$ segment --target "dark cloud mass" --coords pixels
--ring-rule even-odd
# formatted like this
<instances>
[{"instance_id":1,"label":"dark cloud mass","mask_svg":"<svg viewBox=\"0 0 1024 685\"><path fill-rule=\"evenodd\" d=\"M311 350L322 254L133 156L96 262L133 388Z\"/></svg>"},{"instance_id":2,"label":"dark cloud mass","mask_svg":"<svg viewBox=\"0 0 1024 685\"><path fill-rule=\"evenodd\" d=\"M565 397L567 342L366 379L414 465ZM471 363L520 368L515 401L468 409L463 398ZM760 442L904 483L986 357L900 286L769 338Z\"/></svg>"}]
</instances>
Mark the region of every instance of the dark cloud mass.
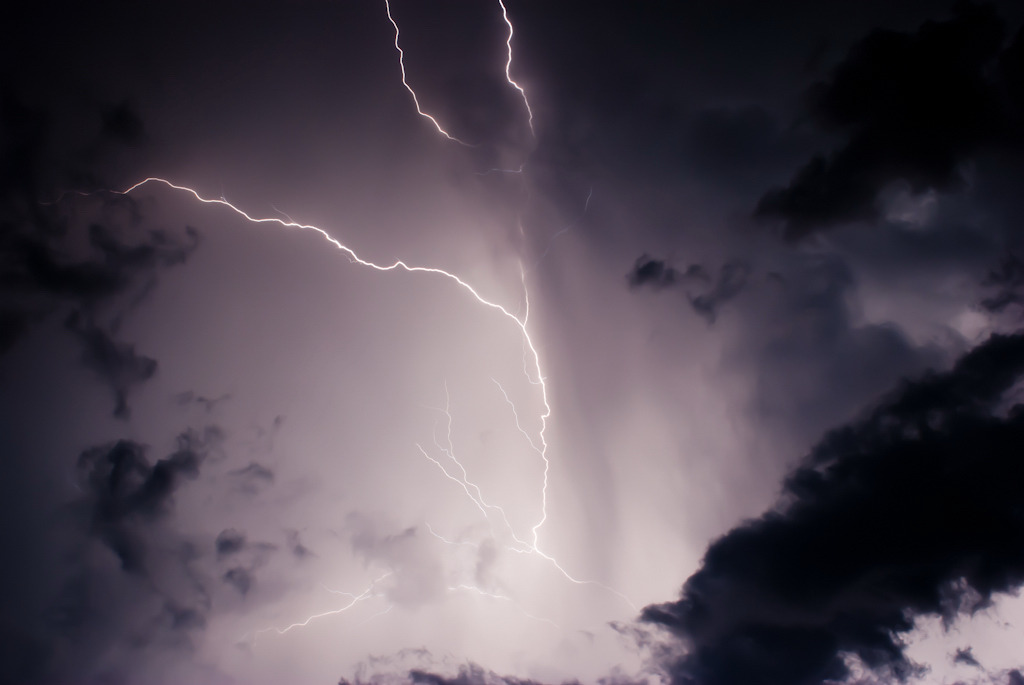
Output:
<instances>
[{"instance_id":1,"label":"dark cloud mass","mask_svg":"<svg viewBox=\"0 0 1024 685\"><path fill-rule=\"evenodd\" d=\"M0 649L0 683L138 682L133 669L143 654L164 650L187 653L206 626L211 598L195 571L202 554L175 528L176 499L198 480L211 453L217 449L224 436L216 425L200 429L189 429L177 435L175 450L154 461L148 455L152 450L136 441L124 439L83 450L76 461L76 496L58 512L50 512L50 529L36 533L61 564L39 569L38 585L54 584L55 594L37 599L31 585L0 613L3 645ZM122 659L107 661L101 655L127 648ZM27 602L31 609L17 616L7 612ZM15 580L15 566L3 570L4 580ZM16 546L11 552L24 555L25 550ZM131 641L123 635L130 625Z\"/></svg>"},{"instance_id":2,"label":"dark cloud mass","mask_svg":"<svg viewBox=\"0 0 1024 685\"><path fill-rule=\"evenodd\" d=\"M209 448L221 439L217 427L209 427L201 433L189 431L178 436L178 450L151 465L145 455L146 447L132 441L122 440L112 445L91 448L82 453L78 460L78 468L89 489L94 529L118 556L124 569L130 572L145 572L143 544L137 526L161 517L168 511L174 491L185 481L198 478L201 464Z\"/></svg>"},{"instance_id":3,"label":"dark cloud mass","mask_svg":"<svg viewBox=\"0 0 1024 685\"><path fill-rule=\"evenodd\" d=\"M55 184L63 176L73 178L82 158L53 148L47 116L24 105L13 92L3 93L1 124L5 148L4 168L0 178L0 354L10 350L34 325L56 312L66 312L66 327L80 343L83 363L114 393L114 412L120 419L129 416L128 393L148 380L156 373L157 361L136 353L132 345L115 339L121 321L153 288L158 270L183 264L199 245L198 231L188 226L181 237L156 229L138 232L139 213L132 198L107 193L88 198L100 208L95 221L88 221L56 202L69 189ZM137 140L142 122L126 104L107 112L96 150L108 150L113 143Z\"/></svg>"},{"instance_id":4,"label":"dark cloud mass","mask_svg":"<svg viewBox=\"0 0 1024 685\"><path fill-rule=\"evenodd\" d=\"M722 265L715 276L711 276L708 269L699 264L691 264L685 271L681 271L661 260L642 255L637 260L627 277L630 287L634 288L647 287L659 290L674 286L681 286L685 288L692 309L710 324L714 323L721 306L741 293L747 285L751 272L751 265L741 261L728 262Z\"/></svg>"},{"instance_id":5,"label":"dark cloud mass","mask_svg":"<svg viewBox=\"0 0 1024 685\"><path fill-rule=\"evenodd\" d=\"M1010 255L997 268L992 270L984 281L984 285L991 289L991 294L985 297L980 303L983 308L994 313L1001 313L1008 310L1017 310L1024 305L1024 295L1021 291L1024 286L1024 264L1014 255ZM1020 311L1014 312L1019 315Z\"/></svg>"},{"instance_id":6,"label":"dark cloud mass","mask_svg":"<svg viewBox=\"0 0 1024 685\"><path fill-rule=\"evenodd\" d=\"M755 215L765 219L781 219L791 240L835 224L873 220L880 217L876 199L889 182L906 181L917 196L931 189L947 193L965 188L964 165L981 152L1019 149L1024 112L1020 107L1020 33L1006 46L1007 26L991 5L960 1L954 5L952 19L926 22L916 33L877 30L854 46L826 81L817 84L806 94L811 117L822 127L846 137L833 152L816 156L799 170L788 186L768 192L759 201Z\"/></svg>"},{"instance_id":7,"label":"dark cloud mass","mask_svg":"<svg viewBox=\"0 0 1024 685\"><path fill-rule=\"evenodd\" d=\"M226 529L219 534L215 541L215 547L218 555L225 556L232 555L242 550L246 545L246 539L244 534L234 529Z\"/></svg>"},{"instance_id":8,"label":"dark cloud mass","mask_svg":"<svg viewBox=\"0 0 1024 685\"><path fill-rule=\"evenodd\" d=\"M919 669L904 653L900 635L912 629L915 617L934 614L950 621L988 606L996 593L1013 591L1024 582L1024 517L1016 487L1024 473L1019 447L1024 439L1024 406L1001 407L1005 395L1024 375L1024 335L995 336L962 358L949 372L930 374L899 389L862 420L830 432L786 480L778 508L726 534L708 548L700 570L685 583L680 601L645 608L644 619L667 627L688 642L691 651L672 666L674 682L713 685L738 682L782 685L841 680L849 674L843 656L854 654L870 667L903 681Z\"/></svg>"},{"instance_id":9,"label":"dark cloud mass","mask_svg":"<svg viewBox=\"0 0 1024 685\"><path fill-rule=\"evenodd\" d=\"M972 648L958 648L953 656L954 663L962 664L979 668L982 666L974 656Z\"/></svg>"},{"instance_id":10,"label":"dark cloud mass","mask_svg":"<svg viewBox=\"0 0 1024 685\"><path fill-rule=\"evenodd\" d=\"M111 388L115 397L114 415L120 418L126 418L129 413L127 396L130 389L146 382L156 373L157 365L156 360L137 354L132 345L117 342L106 332L91 322L83 322L77 313L73 313L66 322L67 328L76 334L83 349L83 363Z\"/></svg>"}]
</instances>

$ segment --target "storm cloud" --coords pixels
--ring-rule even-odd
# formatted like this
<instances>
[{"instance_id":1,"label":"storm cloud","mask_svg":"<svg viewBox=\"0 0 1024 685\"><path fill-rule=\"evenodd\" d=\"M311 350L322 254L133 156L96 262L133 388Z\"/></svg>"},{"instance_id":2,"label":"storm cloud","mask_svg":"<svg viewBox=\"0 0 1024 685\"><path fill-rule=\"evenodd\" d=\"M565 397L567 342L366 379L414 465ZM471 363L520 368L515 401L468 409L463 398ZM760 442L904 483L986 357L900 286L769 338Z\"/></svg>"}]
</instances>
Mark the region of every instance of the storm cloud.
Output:
<instances>
[{"instance_id":1,"label":"storm cloud","mask_svg":"<svg viewBox=\"0 0 1024 685\"><path fill-rule=\"evenodd\" d=\"M1024 582L1024 521L1015 485L1024 473L1019 447L1024 436L1024 407L1004 405L1006 393L1018 384L1024 371L1024 334L993 337L966 355L949 372L933 373L904 385L858 422L830 431L786 480L778 507L717 539L706 551L700 570L687 580L679 601L646 607L643 619L668 627L690 645L689 653L672 666L674 682L714 685L733 682L791 684L841 680L850 674L843 657L853 654L874 670L902 681L920 670L906 657L899 636L911 630L917 617L935 613L949 622L987 606L998 593L1012 592Z\"/></svg>"},{"instance_id":2,"label":"storm cloud","mask_svg":"<svg viewBox=\"0 0 1024 685\"><path fill-rule=\"evenodd\" d=\"M794 239L840 223L876 220L881 215L877 202L881 190L894 181L905 181L913 194L919 196L930 190L946 193L964 189L963 165L984 151L1019 151L1024 111L1020 109L1020 58L1023 36L1020 32L1007 44L1007 26L991 5L963 1L955 3L951 19L925 22L915 33L876 30L854 46L828 79L813 86L807 93L808 113L819 126L845 137L844 143L830 153L817 155L801 168L787 186L769 191L759 200L755 215L761 219L781 219L786 237Z\"/></svg>"}]
</instances>

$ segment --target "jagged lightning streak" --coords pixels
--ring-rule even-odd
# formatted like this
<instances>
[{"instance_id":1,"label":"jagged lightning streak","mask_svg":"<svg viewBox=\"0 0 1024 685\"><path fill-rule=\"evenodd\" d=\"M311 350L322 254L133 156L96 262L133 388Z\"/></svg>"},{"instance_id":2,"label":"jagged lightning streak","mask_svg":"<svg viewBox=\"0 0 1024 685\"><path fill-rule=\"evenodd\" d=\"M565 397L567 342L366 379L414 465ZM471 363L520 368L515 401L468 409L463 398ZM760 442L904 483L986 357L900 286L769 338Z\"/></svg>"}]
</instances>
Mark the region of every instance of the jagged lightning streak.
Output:
<instances>
[{"instance_id":1,"label":"jagged lightning streak","mask_svg":"<svg viewBox=\"0 0 1024 685\"><path fill-rule=\"evenodd\" d=\"M223 206L252 223L273 223L283 227L315 231L335 247L347 255L351 262L382 272L402 270L411 273L431 274L451 280L467 292L479 303L500 313L518 329L525 348L529 351L526 371L528 379L540 389L543 411L539 414L540 427L538 431L537 451L543 462L542 504L539 519L531 529L532 541L527 541L517 536L510 525L508 527L515 541L526 548L515 551L535 554L549 563L568 580L576 584L598 586L620 597L635 611L637 607L626 595L597 581L577 579L561 566L557 559L539 548L540 530L547 520L547 509L550 462L546 432L551 412L547 385L538 350L528 330L530 307L528 292L525 293L525 312L521 318L500 304L484 298L474 287L454 273L439 268L410 265L401 260L382 265L363 259L351 248L342 243L321 227L275 217L255 217L233 204L223 199L203 197L193 188L176 184L160 177L149 177L121 191L109 191L115 194L128 195L148 184L155 183L189 194L200 203ZM493 508L500 511L507 526L508 521L500 507L484 502L478 487L479 499L473 497L469 489L474 486L464 475L461 479L449 473L437 460L432 458L421 446L417 445L423 454L441 468L448 478L461 484L466 493L486 516L486 508ZM450 457L466 475L465 468L450 452Z\"/></svg>"},{"instance_id":2,"label":"jagged lightning streak","mask_svg":"<svg viewBox=\"0 0 1024 685\"><path fill-rule=\"evenodd\" d=\"M478 546L469 542L452 540L445 537L435 531L428 522L425 525L430 534L444 543L451 546L467 546L475 549Z\"/></svg>"},{"instance_id":3,"label":"jagged lightning streak","mask_svg":"<svg viewBox=\"0 0 1024 685\"><path fill-rule=\"evenodd\" d=\"M499 0L499 4L501 8L504 21L508 27L508 36L506 41L507 51L507 59L505 67L505 73L507 82L511 85L519 92L521 96L528 114L528 124L532 135L536 135L533 124L533 112L524 89L513 79L510 72L513 58L513 55L511 43L513 38L514 32L513 26L508 16L507 10L503 0Z\"/></svg>"},{"instance_id":4,"label":"jagged lightning streak","mask_svg":"<svg viewBox=\"0 0 1024 685\"><path fill-rule=\"evenodd\" d=\"M420 444L416 445L424 457L436 465L444 474L447 478L459 484L470 499L477 507L489 523L488 511L497 511L500 515L503 522L514 540L521 545L529 545L516 535L505 511L502 507L487 502L480 487L475 483L469 480L468 473L464 465L456 458L452 435L453 418L450 409L450 398L448 392L447 383L445 383L445 390L446 402L445 407L435 409L446 416L446 435L447 447L437 440L435 426L434 444L446 457L458 467L461 472L461 477L451 474L441 462L431 456ZM493 525L490 532L495 535Z\"/></svg>"},{"instance_id":5,"label":"jagged lightning streak","mask_svg":"<svg viewBox=\"0 0 1024 685\"><path fill-rule=\"evenodd\" d=\"M359 625L362 626L377 618L385 615L389 613L394 608L394 604L389 604L387 608L372 615L363 620Z\"/></svg>"},{"instance_id":6,"label":"jagged lightning streak","mask_svg":"<svg viewBox=\"0 0 1024 685\"><path fill-rule=\"evenodd\" d=\"M557 239L567 233L579 223L587 214L593 194L593 187L591 187L588 192L583 209L577 218L554 233L547 239L547 244L544 250L535 261L531 270L536 269L546 257Z\"/></svg>"},{"instance_id":7,"label":"jagged lightning streak","mask_svg":"<svg viewBox=\"0 0 1024 685\"><path fill-rule=\"evenodd\" d=\"M486 501L479 485L469 479L468 471L456 456L451 436L453 419L450 409L447 386L445 385L446 405L435 409L446 416L446 445L440 443L435 436L434 443L436 448L458 467L461 476L451 473L441 461L430 455L422 445L416 444L422 455L440 469L445 477L459 485L470 501L474 504L491 527L492 536L497 537L488 512L495 511L500 515L504 527L515 544L503 547L508 551L521 554L534 554L545 560L560 572L563 577L575 584L597 586L619 597L635 612L638 608L625 594L598 581L576 579L552 556L541 550L539 546L539 531L547 519L547 496L550 462L546 454L547 446L544 434L546 423L542 425L539 435L541 445L537 445L521 424L516 406L500 383L492 378L511 408L517 428L524 436L533 449L541 456L544 464L541 516L539 521L531 528L532 542L518 536L503 507ZM427 524L428 531L436 538L449 545L460 545L440 535ZM529 314L529 302L527 297L525 316L520 320L525 328ZM543 385L543 378L539 377L538 385ZM528 369L524 369L529 380L530 374Z\"/></svg>"},{"instance_id":8,"label":"jagged lightning streak","mask_svg":"<svg viewBox=\"0 0 1024 685\"><path fill-rule=\"evenodd\" d=\"M395 31L394 47L398 53L402 84L410 94L419 115L429 120L438 132L448 139L468 147L476 147L451 134L443 128L436 118L423 110L415 91L408 82L404 61L405 52L400 45L400 29L391 12L390 0L385 0L385 5L387 16ZM506 40L507 56L504 72L508 83L519 92L522 99L528 115L528 124L531 134L536 136L533 122L535 118L524 88L511 77L511 67L513 59L512 42L514 34L514 28L508 16L508 12L503 0L498 0L503 19L508 28L508 35ZM521 173L521 167L517 173Z\"/></svg>"},{"instance_id":9,"label":"jagged lightning streak","mask_svg":"<svg viewBox=\"0 0 1024 685\"><path fill-rule=\"evenodd\" d=\"M515 424L517 429L525 438L535 452L540 453L540 450L533 440L529 433L522 427L516 406L505 389L498 380L492 378L492 380L501 392L506 402L509 406L513 414Z\"/></svg>"},{"instance_id":10,"label":"jagged lightning streak","mask_svg":"<svg viewBox=\"0 0 1024 685\"><path fill-rule=\"evenodd\" d=\"M449 421L449 448L445 449L435 441L435 445L461 470L461 477L450 473L441 462L430 456L422 446L417 445L424 457L438 466L447 478L459 484L489 522L488 510L500 512L503 522L518 546L508 548L515 552L536 554L551 564L568 580L574 583L597 585L621 597L635 610L633 603L622 593L596 581L580 580L569 574L554 557L542 551L539 544L541 528L547 520L548 489L550 468L545 433L551 412L547 388L538 352L528 332L529 295L525 288L525 273L521 267L527 311L522 318L499 304L486 299L475 289L457 275L439 268L412 266L401 260L388 264L379 264L365 260L322 228L293 220L286 212L273 208L282 218L252 216L227 200L223 189L218 199L203 197L195 190L158 177L149 177L121 191L111 191L125 196L150 183L158 183L189 194L201 203L223 205L252 223L275 223L283 227L314 230L338 249L346 253L350 261L380 271L403 270L409 272L431 273L451 280L470 293L477 302L498 311L518 327L523 343L525 372L530 383L540 387L543 406L536 442L521 425L515 405L502 386L498 386L513 411L517 427L543 461L542 499L540 517L531 529L532 541L524 540L517 535L502 508L485 501L481 489L469 480L465 467L455 456L450 437L451 414L445 408ZM402 84L411 95L418 114L431 122L437 131L450 140L469 147L474 147L446 131L435 117L423 110L415 91L408 82L404 61L404 51L400 44L400 29L391 12L390 1L385 0L386 14L395 31L394 46L398 54ZM256 635L272 631L282 635L293 629L306 626L316 619L345 612L360 602L381 595L373 593L375 586L389 574L384 574L359 594L327 591L348 596L351 600L342 607L318 613L283 628L267 628L257 631ZM503 0L498 0L507 29L505 74L507 82L519 92L527 112L530 132L535 136L533 111L523 87L511 77L511 69L513 58L512 44L514 29ZM461 585L458 589L474 591L497 599L512 601L509 597L488 593L474 586ZM430 529L431 534L449 545L453 543ZM517 170L492 170L520 174L524 169L522 163ZM555 624L548 620L524 612L528 617ZM390 606L367 621L391 610Z\"/></svg>"},{"instance_id":11,"label":"jagged lightning streak","mask_svg":"<svg viewBox=\"0 0 1024 685\"><path fill-rule=\"evenodd\" d=\"M385 0L385 5L387 16L394 28L395 32L394 46L399 55L399 61L402 83L412 97L414 104L419 115L427 119L433 124L437 131L449 140L468 147L474 146L454 136L445 130L440 124L435 117L426 112L422 109L416 93L412 87L408 84L404 61L404 51L401 47L399 42L400 36L400 30L398 25L391 13L390 0Z\"/></svg>"},{"instance_id":12,"label":"jagged lightning streak","mask_svg":"<svg viewBox=\"0 0 1024 685\"><path fill-rule=\"evenodd\" d=\"M378 596L372 592L378 583L390 576L392 572L386 572L374 580L363 592L356 594L323 588L329 592L350 597L350 601L341 607L312 615L300 622L293 623L283 628L266 628L255 631L255 636L273 631L280 635L284 635L293 629L306 626L313 621L317 619L346 612L360 602Z\"/></svg>"},{"instance_id":13,"label":"jagged lightning streak","mask_svg":"<svg viewBox=\"0 0 1024 685\"><path fill-rule=\"evenodd\" d=\"M432 267L412 266L399 259L388 265L381 265L361 258L356 252L333 237L325 230L317 226L275 217L254 217L233 204L222 199L204 197L195 190L158 177L149 177L121 191L111 191L116 194L127 195L150 183L162 184L172 189L187 193L203 204L223 205L252 223L273 223L288 228L296 228L314 231L349 257L350 261L379 271L403 270L407 272L429 273L449 279L465 290L480 304L498 311L518 328L532 361L530 377L540 388L544 410L540 416L541 426L539 433L541 446L540 453L547 467L549 463L545 433L548 419L551 413L547 387L541 365L539 354L527 328L529 310L527 301L527 310L522 320L506 308L481 296L475 288L455 274L439 268ZM546 518L546 505L541 520L534 528L534 546L537 540L537 531ZM545 478L545 491L547 483Z\"/></svg>"}]
</instances>

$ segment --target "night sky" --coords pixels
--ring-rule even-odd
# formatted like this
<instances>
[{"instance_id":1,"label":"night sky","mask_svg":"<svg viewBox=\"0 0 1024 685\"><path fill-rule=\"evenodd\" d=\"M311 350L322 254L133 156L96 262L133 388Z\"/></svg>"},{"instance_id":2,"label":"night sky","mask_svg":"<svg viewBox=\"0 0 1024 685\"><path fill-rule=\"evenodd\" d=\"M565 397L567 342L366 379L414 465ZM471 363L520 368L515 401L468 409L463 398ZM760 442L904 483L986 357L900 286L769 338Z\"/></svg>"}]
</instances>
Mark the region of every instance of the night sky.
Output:
<instances>
[{"instance_id":1,"label":"night sky","mask_svg":"<svg viewBox=\"0 0 1024 685\"><path fill-rule=\"evenodd\" d=\"M304 0L286 3L22 3L3 12L0 49L0 685L414 684L437 685L785 685L926 683L1024 685L1024 435L1024 7L1017 2L742 0L673 3L488 0Z\"/></svg>"}]
</instances>

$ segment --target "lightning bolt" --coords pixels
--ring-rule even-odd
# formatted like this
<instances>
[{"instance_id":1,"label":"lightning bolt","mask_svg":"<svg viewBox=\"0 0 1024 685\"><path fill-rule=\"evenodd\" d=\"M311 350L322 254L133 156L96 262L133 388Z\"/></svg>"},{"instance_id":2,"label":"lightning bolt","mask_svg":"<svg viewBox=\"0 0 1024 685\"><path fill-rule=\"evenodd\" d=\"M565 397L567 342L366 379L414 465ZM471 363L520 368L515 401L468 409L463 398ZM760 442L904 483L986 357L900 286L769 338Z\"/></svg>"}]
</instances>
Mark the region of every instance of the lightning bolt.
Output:
<instances>
[{"instance_id":1,"label":"lightning bolt","mask_svg":"<svg viewBox=\"0 0 1024 685\"><path fill-rule=\"evenodd\" d=\"M541 455L542 451L534 442L533 439L528 432L522 427L516 406L502 385L496 379L491 379L501 392L506 402L509 406L513 414L515 424L517 429L525 438L535 452Z\"/></svg>"},{"instance_id":2,"label":"lightning bolt","mask_svg":"<svg viewBox=\"0 0 1024 685\"><path fill-rule=\"evenodd\" d=\"M539 416L540 427L537 442L534 446L543 462L543 479L541 491L541 510L537 522L531 527L530 540L519 537L513 529L503 509L486 501L479 486L468 480L468 473L450 447L446 450L438 443L439 448L461 471L461 477L448 471L440 461L434 458L420 445L416 445L425 457L439 467L447 478L459 484L487 520L487 510L498 511L517 546L510 551L537 555L555 568L565 578L574 584L598 586L620 597L634 611L638 608L626 595L598 581L578 579L571 574L551 555L540 548L540 531L547 520L548 491L551 462L547 452L546 432L551 411L546 380L543 371L539 353L527 327L530 310L528 290L524 293L525 311L521 318L502 305L485 298L470 284L454 273L438 268L411 265L399 259L390 264L379 264L364 259L321 227L276 217L256 217L224 199L203 197L197 190L157 177L149 177L121 191L109 191L115 194L128 195L149 184L159 184L190 195L201 203L225 207L254 224L272 223L283 227L314 231L347 256L350 262L381 272L402 271L427 274L451 280L480 304L499 313L517 329L526 350L524 372L530 382L539 387L543 408Z\"/></svg>"},{"instance_id":3,"label":"lightning bolt","mask_svg":"<svg viewBox=\"0 0 1024 685\"><path fill-rule=\"evenodd\" d=\"M394 604L389 604L387 608L372 615L368 617L359 624L361 626L381 616L388 614L394 608Z\"/></svg>"},{"instance_id":4,"label":"lightning bolt","mask_svg":"<svg viewBox=\"0 0 1024 685\"><path fill-rule=\"evenodd\" d=\"M400 29L391 12L390 0L385 0L385 7L387 16L395 31L394 46L399 56L399 64L402 84L411 96L418 114L430 121L437 131L449 140L468 147L476 147L456 137L443 128L436 118L423 110L415 91L408 82L404 61L405 54L400 44ZM531 134L535 136L535 132L533 123L534 115L524 88L511 77L511 67L513 59L512 41L514 34L514 28L508 16L508 12L503 0L498 0L503 19L508 28L508 35L506 40L507 58L504 71L507 83L519 92L522 99L528 115L528 124ZM518 171L512 173L521 173L522 167Z\"/></svg>"},{"instance_id":5,"label":"lightning bolt","mask_svg":"<svg viewBox=\"0 0 1024 685\"><path fill-rule=\"evenodd\" d=\"M591 187L588 192L583 209L577 218L553 234L548 238L546 247L540 255L535 261L532 269L536 269L549 253L555 241L560 237L568 232L578 224L587 214L593 194L593 187Z\"/></svg>"},{"instance_id":6,"label":"lightning bolt","mask_svg":"<svg viewBox=\"0 0 1024 685\"><path fill-rule=\"evenodd\" d=\"M334 590L324 587L328 592L349 597L350 601L341 607L311 615L302 621L293 623L283 628L272 627L261 629L255 632L255 636L273 631L279 635L283 635L295 628L304 627L317 619L346 612L360 602L378 596L377 594L372 594L376 585L389 576L392 572L386 572L373 581L365 590L357 594Z\"/></svg>"},{"instance_id":7,"label":"lightning bolt","mask_svg":"<svg viewBox=\"0 0 1024 685\"><path fill-rule=\"evenodd\" d=\"M400 271L425 274L450 280L481 305L501 315L517 330L523 344L523 371L529 383L539 388L543 409L538 415L539 427L533 435L523 427L517 407L500 382L493 380L512 411L516 427L543 463L540 512L528 535L522 536L516 532L503 508L488 501L479 485L470 480L468 471L456 455L452 439L452 417L447 385L445 389L446 404L440 411L447 417L445 442L439 441L435 426L434 445L444 460L433 457L421 444L415 444L422 456L438 467L445 477L458 485L491 527L492 537L496 535L491 515L497 513L512 543L505 548L515 553L537 555L573 584L597 586L619 597L635 612L637 608L626 595L598 581L580 579L573 576L551 555L540 548L540 533L548 518L548 493L551 464L546 436L551 411L546 380L537 348L528 330L530 306L525 269L520 264L525 306L525 311L521 317L504 306L482 296L479 291L455 273L439 268L411 265L402 260L383 265L365 259L319 226L298 222L285 212L273 207L279 217L257 217L226 200L223 190L218 198L205 197L191 187L176 184L164 178L148 177L122 191L109 191L116 194L128 195L150 184L159 184L191 196L200 203L223 206L253 224L272 223L282 227L314 231L347 256L350 262L381 272ZM323 587L329 592L347 597L349 602L340 607L317 613L283 627L268 627L255 632L255 636L272 631L281 635L321 618L344 613L363 601L384 595L375 591L376 586L392 573L388 572L377 578L360 593L342 592ZM400 44L400 28L391 11L390 0L384 0L386 14L395 31L394 46L397 51L402 84L411 96L418 114L431 122L435 129L448 140L470 147L475 147L449 133L435 117L423 110L416 92L409 84L404 62L405 54ZM534 114L525 90L512 76L514 28L503 0L497 0L508 29L506 41L507 57L504 70L506 81L520 94L527 113L530 132L535 137ZM489 592L473 585L461 584L448 590L473 592L496 600L512 602L525 616L558 627L553 621L528 613L510 597ZM449 540L433 530L428 523L427 528L434 537L449 545L473 545L469 543ZM517 169L493 169L488 172L523 173L523 164ZM371 616L365 622L389 612L393 604Z\"/></svg>"},{"instance_id":8,"label":"lightning bolt","mask_svg":"<svg viewBox=\"0 0 1024 685\"><path fill-rule=\"evenodd\" d=\"M446 436L447 446L443 445L437 440L435 431L434 444L448 459L456 465L461 472L461 477L450 473L440 461L431 456L420 444L416 445L424 457L436 465L448 479L459 484L470 499L477 507L489 523L488 511L497 511L515 541L521 544L527 544L517 537L504 509L500 506L488 503L484 498L481 488L475 483L468 480L468 472L462 463L456 458L451 436L453 419L450 409L450 399L448 393L447 384L445 384L446 403L444 408L437 410L445 414L447 426ZM491 531L494 536L493 525Z\"/></svg>"},{"instance_id":9,"label":"lightning bolt","mask_svg":"<svg viewBox=\"0 0 1024 685\"><path fill-rule=\"evenodd\" d=\"M400 45L400 30L398 25L391 12L390 4L390 0L385 0L385 5L387 16L395 30L394 46L399 55L399 62L402 84L410 94L419 115L429 120L440 134L449 140L468 147L474 147L474 146L459 139L448 132L442 127L435 117L424 111L421 106L417 95L414 89L408 84L404 61L404 51Z\"/></svg>"},{"instance_id":10,"label":"lightning bolt","mask_svg":"<svg viewBox=\"0 0 1024 685\"><path fill-rule=\"evenodd\" d=\"M514 31L513 26L508 16L508 12L503 0L499 0L499 6L501 7L503 18L508 28L508 36L506 41L507 51L507 59L505 67L505 73L507 82L515 88L520 94L528 114L528 124L532 135L536 136L533 124L533 112L528 100L525 90L513 79L510 72L513 59L512 42Z\"/></svg>"}]
</instances>

